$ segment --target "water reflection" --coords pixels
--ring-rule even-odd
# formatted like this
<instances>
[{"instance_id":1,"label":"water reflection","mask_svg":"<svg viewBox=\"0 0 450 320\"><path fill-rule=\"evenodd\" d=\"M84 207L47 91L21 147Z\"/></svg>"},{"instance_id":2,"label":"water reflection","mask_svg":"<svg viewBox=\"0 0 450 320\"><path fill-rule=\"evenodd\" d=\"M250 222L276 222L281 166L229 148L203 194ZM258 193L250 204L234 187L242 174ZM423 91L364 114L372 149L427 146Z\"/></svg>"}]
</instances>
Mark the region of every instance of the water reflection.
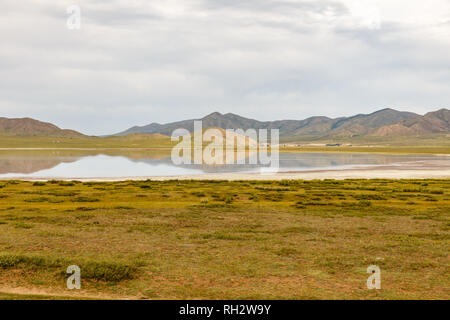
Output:
<instances>
[{"instance_id":1,"label":"water reflection","mask_svg":"<svg viewBox=\"0 0 450 320\"><path fill-rule=\"evenodd\" d=\"M218 165L214 166L202 165L185 165L175 166L170 159L170 150L159 151L151 150L128 151L122 150L50 150L28 151L0 151L0 178L17 177L73 178L82 178L156 176L171 176L191 174L237 172L255 172L260 170L261 165L251 165L247 164L235 165ZM280 154L280 171L297 171L333 168L337 169L358 166L389 165L438 158L434 156L430 156L351 153L301 153L289 152Z\"/></svg>"}]
</instances>

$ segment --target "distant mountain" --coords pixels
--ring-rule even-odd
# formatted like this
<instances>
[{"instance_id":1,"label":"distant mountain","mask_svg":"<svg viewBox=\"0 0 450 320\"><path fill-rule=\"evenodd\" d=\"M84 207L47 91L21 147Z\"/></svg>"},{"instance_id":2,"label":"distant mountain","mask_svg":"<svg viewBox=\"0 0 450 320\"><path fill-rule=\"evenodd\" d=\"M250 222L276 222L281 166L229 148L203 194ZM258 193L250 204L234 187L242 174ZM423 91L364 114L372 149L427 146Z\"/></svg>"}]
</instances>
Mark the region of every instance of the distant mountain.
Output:
<instances>
[{"instance_id":1,"label":"distant mountain","mask_svg":"<svg viewBox=\"0 0 450 320\"><path fill-rule=\"evenodd\" d=\"M376 130L373 134L375 136L383 136L395 134L396 135L407 135L411 134L420 135L434 133L450 133L450 110L442 109L437 111L428 113L423 116L415 116L391 125L382 126Z\"/></svg>"},{"instance_id":2,"label":"distant mountain","mask_svg":"<svg viewBox=\"0 0 450 320\"><path fill-rule=\"evenodd\" d=\"M328 135L331 136L344 136L366 135L372 133L373 129L403 121L419 115L409 112L402 112L387 108L368 114L359 114L355 116L343 119L334 124L333 128Z\"/></svg>"},{"instance_id":3,"label":"distant mountain","mask_svg":"<svg viewBox=\"0 0 450 320\"><path fill-rule=\"evenodd\" d=\"M422 116L414 113L398 111L387 108L368 114L360 114L350 117L330 118L322 116L311 117L303 120L292 120L260 121L239 116L231 113L223 114L215 112L197 120L202 120L203 128L238 129L280 129L280 138L284 141L309 140L377 136L402 135L421 135L445 133L450 134L450 111L446 109L430 112ZM0 118L0 135L29 136L80 137L87 137L74 130L61 129L53 124L29 118ZM128 139L140 139L140 135L146 135L153 134L155 138L161 135L170 136L175 129L183 128L193 133L195 119L164 124L152 123L145 126L136 126L114 135L115 136L125 136L130 135Z\"/></svg>"},{"instance_id":4,"label":"distant mountain","mask_svg":"<svg viewBox=\"0 0 450 320\"><path fill-rule=\"evenodd\" d=\"M439 132L449 132L448 116L449 110L444 109L421 116L415 113L398 111L387 108L368 114L360 114L350 117L330 118L321 116L308 118L304 120L281 120L264 122L239 116L231 113L223 114L215 112L201 119L194 119L164 124L152 123L145 126L136 126L117 134L121 136L133 133L141 133L145 134L160 133L170 136L175 129L183 128L193 132L194 120L202 120L203 128L215 127L225 129L280 129L280 138L324 138L343 137L364 136L368 135L381 136L391 134L407 134L420 132L423 134Z\"/></svg>"},{"instance_id":5,"label":"distant mountain","mask_svg":"<svg viewBox=\"0 0 450 320\"><path fill-rule=\"evenodd\" d=\"M85 136L77 131L61 129L51 123L43 122L29 118L6 118L0 117L0 135L9 135L32 136L47 136L70 137L80 137Z\"/></svg>"},{"instance_id":6,"label":"distant mountain","mask_svg":"<svg viewBox=\"0 0 450 320\"><path fill-rule=\"evenodd\" d=\"M115 135L121 136L136 133L143 133L148 134L155 133L159 133L170 136L175 129L182 128L186 129L191 132L194 130L194 121L198 120L202 120L203 128L215 127L225 129L236 129L263 128L265 123L255 120L244 118L230 113L223 115L217 112L215 112L201 119L197 119L187 120L165 124L152 123L148 125L139 127L138 125Z\"/></svg>"}]
</instances>

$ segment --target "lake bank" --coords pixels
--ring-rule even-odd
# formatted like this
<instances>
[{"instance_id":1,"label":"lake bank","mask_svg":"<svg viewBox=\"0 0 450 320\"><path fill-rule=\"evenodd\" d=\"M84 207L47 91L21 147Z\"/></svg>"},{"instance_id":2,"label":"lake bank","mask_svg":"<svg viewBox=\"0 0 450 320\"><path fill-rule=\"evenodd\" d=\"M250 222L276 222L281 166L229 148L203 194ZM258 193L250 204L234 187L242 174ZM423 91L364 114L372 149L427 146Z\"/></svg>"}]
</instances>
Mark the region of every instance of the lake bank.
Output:
<instances>
[{"instance_id":1,"label":"lake bank","mask_svg":"<svg viewBox=\"0 0 450 320\"><path fill-rule=\"evenodd\" d=\"M27 177L18 175L0 178L0 180L15 180L46 181L55 179L60 180L101 181L149 180L161 181L174 180L226 180L230 181L245 180L316 180L334 179L338 180L349 179L450 179L450 160L426 160L399 164L358 167L339 169L321 169L297 171L285 171L274 173L236 172L208 173L177 175L153 176L96 177L85 178L73 177L64 177L66 178L48 176L46 177Z\"/></svg>"}]
</instances>

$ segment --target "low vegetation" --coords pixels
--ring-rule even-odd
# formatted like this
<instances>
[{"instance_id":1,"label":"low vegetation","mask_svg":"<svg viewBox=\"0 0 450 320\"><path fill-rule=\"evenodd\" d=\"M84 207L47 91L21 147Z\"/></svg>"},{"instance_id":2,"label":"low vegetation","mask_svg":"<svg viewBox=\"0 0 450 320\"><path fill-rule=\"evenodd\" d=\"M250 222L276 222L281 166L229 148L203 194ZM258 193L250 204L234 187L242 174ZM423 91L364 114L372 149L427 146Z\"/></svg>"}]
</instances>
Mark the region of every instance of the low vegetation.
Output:
<instances>
[{"instance_id":1,"label":"low vegetation","mask_svg":"<svg viewBox=\"0 0 450 320\"><path fill-rule=\"evenodd\" d=\"M148 148L163 149L172 147L177 143L171 141L170 137L164 135L156 134L147 135L141 134L137 134L133 135L125 136L101 137L88 136L78 137L63 137L41 136L27 136L5 135L0 135L0 148L10 148L14 149L19 148L43 148L62 149L70 148L75 149L79 148L86 149L97 149L120 148L132 149L135 148Z\"/></svg>"},{"instance_id":2,"label":"low vegetation","mask_svg":"<svg viewBox=\"0 0 450 320\"><path fill-rule=\"evenodd\" d=\"M434 299L449 299L448 256L450 241L450 180L335 180L233 181L137 181L103 182L57 181L40 182L4 181L0 183L0 298L52 299L90 297L99 298L190 299ZM82 290L66 290L66 268L73 264L81 267ZM382 269L382 290L366 289L367 267L374 264Z\"/></svg>"},{"instance_id":3,"label":"low vegetation","mask_svg":"<svg viewBox=\"0 0 450 320\"><path fill-rule=\"evenodd\" d=\"M152 149L170 155L170 151L178 142L172 142L169 136L158 134L134 134L126 136L100 137L63 137L29 136L12 136L0 135L0 149L27 149L36 153L36 149L50 149L54 152L76 155L81 153L94 152L101 149L104 154L116 154L126 151L131 152L137 157ZM293 137L287 140L281 138L280 145L280 151L307 152L364 152L397 153L438 154L450 154L450 140L448 134L435 134L417 137L403 136L376 137L356 136L351 138L315 139L308 137ZM340 146L324 146L327 144L337 144Z\"/></svg>"}]
</instances>

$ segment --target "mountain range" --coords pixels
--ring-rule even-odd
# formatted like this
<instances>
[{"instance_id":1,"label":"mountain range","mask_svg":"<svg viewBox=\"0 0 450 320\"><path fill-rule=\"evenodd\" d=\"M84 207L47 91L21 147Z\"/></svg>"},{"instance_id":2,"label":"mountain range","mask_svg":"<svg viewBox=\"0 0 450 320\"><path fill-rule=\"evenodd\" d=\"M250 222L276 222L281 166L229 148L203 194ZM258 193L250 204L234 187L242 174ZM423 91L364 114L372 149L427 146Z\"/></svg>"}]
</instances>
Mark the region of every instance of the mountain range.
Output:
<instances>
[{"instance_id":1,"label":"mountain range","mask_svg":"<svg viewBox=\"0 0 450 320\"><path fill-rule=\"evenodd\" d=\"M312 117L302 120L292 120L260 121L239 116L231 113L223 114L215 112L200 119L192 119L164 124L154 123L143 126L135 126L111 136L124 136L132 134L159 134L170 136L175 129L183 128L193 132L195 120L201 120L204 128L214 127L225 129L280 129L280 138L285 140L326 139L360 137L369 136L380 137L394 135L398 136L409 135L450 134L450 110L444 109L428 113L422 116L411 112L405 112L386 108L370 114L360 114L349 117L330 118L323 116ZM88 137L74 130L62 129L48 122L43 122L29 118L0 118L0 135L72 137Z\"/></svg>"},{"instance_id":2,"label":"mountain range","mask_svg":"<svg viewBox=\"0 0 450 320\"><path fill-rule=\"evenodd\" d=\"M239 116L231 113L223 114L215 112L200 119L194 119L164 124L154 123L143 126L135 126L115 135L121 136L131 134L145 134L158 133L170 136L176 128L184 128L192 132L195 120L202 120L203 128L214 127L225 129L280 129L280 137L292 139L299 138L312 138L316 139L340 138L359 136L417 135L423 135L437 133L450 133L450 110L444 109L428 113L422 116L411 112L404 112L386 108L370 114L360 114L349 117L330 118L322 116L311 117L303 120L294 120L260 121Z\"/></svg>"}]
</instances>

